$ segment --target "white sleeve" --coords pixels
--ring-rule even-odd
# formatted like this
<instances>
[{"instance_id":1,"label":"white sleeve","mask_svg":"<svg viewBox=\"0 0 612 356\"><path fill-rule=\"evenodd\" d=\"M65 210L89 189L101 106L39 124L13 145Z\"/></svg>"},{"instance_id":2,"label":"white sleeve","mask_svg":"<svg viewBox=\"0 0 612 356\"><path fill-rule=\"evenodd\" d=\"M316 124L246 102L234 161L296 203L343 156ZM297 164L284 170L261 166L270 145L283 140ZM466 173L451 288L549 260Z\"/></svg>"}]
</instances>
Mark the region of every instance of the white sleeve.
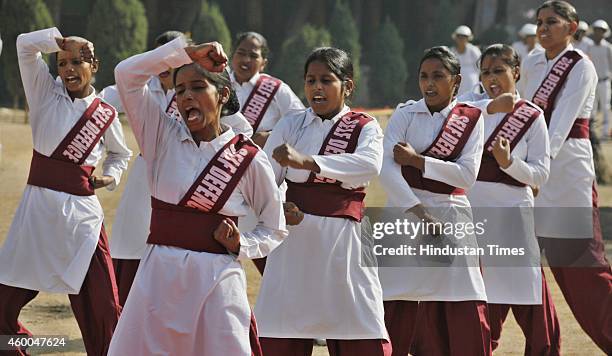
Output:
<instances>
[{"instance_id":1,"label":"white sleeve","mask_svg":"<svg viewBox=\"0 0 612 356\"><path fill-rule=\"evenodd\" d=\"M523 139L527 142L527 158L524 160L513 155L513 160L511 164L508 168L502 170L513 178L521 182L534 187L541 186L547 181L550 170L550 158L548 136L545 120L542 113L531 126Z\"/></svg>"},{"instance_id":2,"label":"white sleeve","mask_svg":"<svg viewBox=\"0 0 612 356\"><path fill-rule=\"evenodd\" d=\"M285 219L282 201L282 196L275 182L274 172L264 152L260 151L255 156L240 182L239 187L247 203L251 207L258 219L256 227L251 231L240 233L240 248L238 259L249 259L265 257L280 244L288 234L285 224Z\"/></svg>"},{"instance_id":3,"label":"white sleeve","mask_svg":"<svg viewBox=\"0 0 612 356\"><path fill-rule=\"evenodd\" d=\"M111 85L103 89L98 95L98 96L106 102L111 105L116 109L118 113L124 113L124 111L120 98L119 92L116 85Z\"/></svg>"},{"instance_id":4,"label":"white sleeve","mask_svg":"<svg viewBox=\"0 0 612 356\"><path fill-rule=\"evenodd\" d=\"M286 168L279 165L277 161L272 158L272 155L275 148L285 143L289 143L288 139L289 134L291 131L291 124L298 124L295 115L292 115L281 118L268 138L263 148L263 150L267 156L273 172L277 186L280 186L284 181L286 174Z\"/></svg>"},{"instance_id":5,"label":"white sleeve","mask_svg":"<svg viewBox=\"0 0 612 356\"><path fill-rule=\"evenodd\" d=\"M175 68L192 62L184 50L187 44L183 36L172 41L151 51L133 56L119 63L115 69L115 78L122 102L133 132L139 145L142 154L145 159L150 160L156 157L156 149L159 141L163 139L163 132L165 125L170 125L171 122L165 112L159 105L147 83L152 75L156 75L170 68Z\"/></svg>"},{"instance_id":6,"label":"white sleeve","mask_svg":"<svg viewBox=\"0 0 612 356\"><path fill-rule=\"evenodd\" d=\"M226 116L220 118L221 123L223 123L231 127L233 131L237 134L243 134L250 138L253 134L253 128L244 116L240 111L239 111L234 114Z\"/></svg>"},{"instance_id":7,"label":"white sleeve","mask_svg":"<svg viewBox=\"0 0 612 356\"><path fill-rule=\"evenodd\" d=\"M284 116L293 111L299 110L303 110L305 108L302 102L287 84L283 82L280 87L275 96L279 106L281 116Z\"/></svg>"},{"instance_id":8,"label":"white sleeve","mask_svg":"<svg viewBox=\"0 0 612 356\"><path fill-rule=\"evenodd\" d=\"M567 138L575 120L587 104L587 100L593 99L592 94L597 83L597 76L591 61L586 58L584 58L576 64L566 80L566 84L557 98L555 106L552 113L549 125L550 153L552 158L554 159L562 147Z\"/></svg>"},{"instance_id":9,"label":"white sleeve","mask_svg":"<svg viewBox=\"0 0 612 356\"><path fill-rule=\"evenodd\" d=\"M104 134L103 139L107 154L103 164L103 175L107 175L114 178L114 182L106 187L110 191L114 190L119 183L122 174L128 167L128 162L132 154L125 141L121 123L118 116L113 121L110 126Z\"/></svg>"},{"instance_id":10,"label":"white sleeve","mask_svg":"<svg viewBox=\"0 0 612 356\"><path fill-rule=\"evenodd\" d=\"M60 50L55 38L63 36L56 27L22 34L17 37L16 42L18 61L20 71L24 89L28 104L31 110L36 110L40 109L41 105L47 101L50 95L52 95L55 84L54 80L49 72L48 66L42 57L42 53L53 53ZM47 117L47 115L30 115L31 119L35 119L38 117Z\"/></svg>"},{"instance_id":11,"label":"white sleeve","mask_svg":"<svg viewBox=\"0 0 612 356\"><path fill-rule=\"evenodd\" d=\"M484 124L482 114L458 158L455 162L441 160L431 157L425 157L425 161L423 177L445 183L452 186L464 189L468 189L475 183L480 166L483 151L484 141Z\"/></svg>"},{"instance_id":12,"label":"white sleeve","mask_svg":"<svg viewBox=\"0 0 612 356\"><path fill-rule=\"evenodd\" d=\"M393 148L397 143L406 142L405 133L409 124L409 119L404 116L397 109L390 118L385 131L383 143L384 147L383 163L380 177L380 181L387 194L394 196L394 200L401 201L403 207L410 208L420 203L420 201L402 175L400 165L394 161L393 154Z\"/></svg>"},{"instance_id":13,"label":"white sleeve","mask_svg":"<svg viewBox=\"0 0 612 356\"><path fill-rule=\"evenodd\" d=\"M360 133L357 146L354 153L348 153L325 155L313 155L312 157L319 167L320 171L319 175L324 177L338 180L349 186L356 185L361 185L369 181L380 173L382 167L383 147L383 135L382 130L376 120L372 120L363 127Z\"/></svg>"}]
</instances>

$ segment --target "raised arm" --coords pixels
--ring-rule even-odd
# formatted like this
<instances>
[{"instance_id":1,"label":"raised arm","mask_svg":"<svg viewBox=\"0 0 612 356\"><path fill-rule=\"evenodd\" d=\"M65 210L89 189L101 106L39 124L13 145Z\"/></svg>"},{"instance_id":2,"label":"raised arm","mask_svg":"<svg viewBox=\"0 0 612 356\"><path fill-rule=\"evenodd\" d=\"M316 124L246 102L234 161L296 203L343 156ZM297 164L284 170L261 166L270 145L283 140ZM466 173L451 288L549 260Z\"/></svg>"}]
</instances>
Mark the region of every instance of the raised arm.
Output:
<instances>
[{"instance_id":1,"label":"raised arm","mask_svg":"<svg viewBox=\"0 0 612 356\"><path fill-rule=\"evenodd\" d=\"M18 61L21 76L26 97L30 110L39 110L42 105L52 96L55 82L51 75L47 63L42 59L42 54L58 52L60 49L55 38L63 36L56 27L22 34L17 37L16 42ZM31 118L36 119L37 115Z\"/></svg>"}]
</instances>

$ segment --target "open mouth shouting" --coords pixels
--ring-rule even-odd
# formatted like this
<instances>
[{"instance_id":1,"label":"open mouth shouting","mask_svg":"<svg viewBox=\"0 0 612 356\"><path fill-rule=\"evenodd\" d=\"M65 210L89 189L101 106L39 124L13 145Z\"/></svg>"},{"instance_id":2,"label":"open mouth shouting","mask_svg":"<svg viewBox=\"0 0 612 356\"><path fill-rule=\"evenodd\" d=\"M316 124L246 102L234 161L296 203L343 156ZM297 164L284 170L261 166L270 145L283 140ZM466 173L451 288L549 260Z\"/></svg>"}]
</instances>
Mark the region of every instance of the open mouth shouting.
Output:
<instances>
[{"instance_id":1,"label":"open mouth shouting","mask_svg":"<svg viewBox=\"0 0 612 356\"><path fill-rule=\"evenodd\" d=\"M200 110L199 109L192 106L187 106L185 109L187 119L186 120L187 123L194 123L198 122L202 118L202 114Z\"/></svg>"},{"instance_id":2,"label":"open mouth shouting","mask_svg":"<svg viewBox=\"0 0 612 356\"><path fill-rule=\"evenodd\" d=\"M68 76L66 76L64 80L66 84L67 85L74 86L80 84L81 80L78 76L70 75Z\"/></svg>"},{"instance_id":3,"label":"open mouth shouting","mask_svg":"<svg viewBox=\"0 0 612 356\"><path fill-rule=\"evenodd\" d=\"M497 97L503 93L503 91L501 87L499 85L495 84L492 84L488 86L489 91L492 95L493 98Z\"/></svg>"}]
</instances>

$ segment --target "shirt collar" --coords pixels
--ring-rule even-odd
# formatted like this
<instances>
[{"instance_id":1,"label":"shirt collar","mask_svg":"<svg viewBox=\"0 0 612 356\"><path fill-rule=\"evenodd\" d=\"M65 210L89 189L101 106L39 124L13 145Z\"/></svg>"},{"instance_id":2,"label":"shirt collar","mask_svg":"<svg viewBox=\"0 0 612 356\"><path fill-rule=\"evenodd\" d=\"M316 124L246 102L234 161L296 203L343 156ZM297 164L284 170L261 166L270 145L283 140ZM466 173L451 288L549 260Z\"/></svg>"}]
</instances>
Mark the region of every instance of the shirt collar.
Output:
<instances>
[{"instance_id":1,"label":"shirt collar","mask_svg":"<svg viewBox=\"0 0 612 356\"><path fill-rule=\"evenodd\" d=\"M543 63L545 64L549 62L546 56L545 51L537 52L538 58L536 62L536 63L540 64ZM570 50L574 50L574 46L570 43L565 49L554 58L550 61L554 63L564 54L564 53Z\"/></svg>"},{"instance_id":2,"label":"shirt collar","mask_svg":"<svg viewBox=\"0 0 612 356\"><path fill-rule=\"evenodd\" d=\"M318 119L322 121L324 121L311 109L313 108L309 108L305 110L305 114L306 116L302 126L303 128L307 126L312 123L313 120ZM340 112L330 119L333 124L351 110L348 106L344 105Z\"/></svg>"},{"instance_id":3,"label":"shirt collar","mask_svg":"<svg viewBox=\"0 0 612 356\"><path fill-rule=\"evenodd\" d=\"M247 83L253 86L255 86L255 85L261 74L261 73L258 72L253 75L250 80L241 84L237 82L234 71L230 71L230 78L231 82L237 84L235 85L241 86L245 85Z\"/></svg>"},{"instance_id":4,"label":"shirt collar","mask_svg":"<svg viewBox=\"0 0 612 356\"><path fill-rule=\"evenodd\" d=\"M423 98L413 104L406 107L408 112L425 113L433 117L434 113L432 115ZM439 113L442 116L446 118L452 109L457 104L457 100L453 99L449 105L441 110Z\"/></svg>"}]
</instances>

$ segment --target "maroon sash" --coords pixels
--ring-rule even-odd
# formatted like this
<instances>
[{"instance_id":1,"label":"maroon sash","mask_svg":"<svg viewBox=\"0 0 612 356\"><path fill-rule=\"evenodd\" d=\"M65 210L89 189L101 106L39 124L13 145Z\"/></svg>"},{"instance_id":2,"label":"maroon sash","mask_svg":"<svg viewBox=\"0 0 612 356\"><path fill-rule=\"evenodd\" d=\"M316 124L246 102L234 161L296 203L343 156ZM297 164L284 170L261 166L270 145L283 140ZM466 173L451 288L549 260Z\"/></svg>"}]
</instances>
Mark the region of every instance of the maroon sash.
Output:
<instances>
[{"instance_id":1,"label":"maroon sash","mask_svg":"<svg viewBox=\"0 0 612 356\"><path fill-rule=\"evenodd\" d=\"M456 161L468 140L480 117L481 111L477 108L462 103L458 103L451 111L438 135L431 145L424 151L420 154L427 156L432 157L446 161ZM434 193L460 195L465 194L464 189L458 188L439 181L434 180L423 177L423 172L413 166L401 166L402 175L411 188L426 190Z\"/></svg>"},{"instance_id":2,"label":"maroon sash","mask_svg":"<svg viewBox=\"0 0 612 356\"><path fill-rule=\"evenodd\" d=\"M172 98L165 111L170 117L174 117L180 121L181 119L182 121L182 117L179 111L176 98L176 93L175 93Z\"/></svg>"},{"instance_id":3,"label":"maroon sash","mask_svg":"<svg viewBox=\"0 0 612 356\"><path fill-rule=\"evenodd\" d=\"M109 127L116 116L116 110L110 105L106 103L97 97L86 110L82 116L52 154L51 158L62 160L74 163L81 166Z\"/></svg>"},{"instance_id":4,"label":"maroon sash","mask_svg":"<svg viewBox=\"0 0 612 356\"><path fill-rule=\"evenodd\" d=\"M116 116L116 110L110 105L100 99L96 98L50 156L45 156L35 151L33 153L28 180L28 184L80 196L94 195L94 190L88 179L95 168L91 166L81 166L109 127Z\"/></svg>"},{"instance_id":5,"label":"maroon sash","mask_svg":"<svg viewBox=\"0 0 612 356\"><path fill-rule=\"evenodd\" d=\"M506 138L509 142L511 153L531 126L539 116L540 112L535 105L524 100L520 100L515 106L513 112L506 115L492 133L485 143L481 164L477 180L482 181L503 183L505 184L522 187L526 185L502 171L492 153L494 140L499 136Z\"/></svg>"},{"instance_id":6,"label":"maroon sash","mask_svg":"<svg viewBox=\"0 0 612 356\"><path fill-rule=\"evenodd\" d=\"M261 74L243 107L242 113L246 118L253 128L253 132L256 132L258 127L274 97L274 96L280 87L282 83L280 80L269 75Z\"/></svg>"},{"instance_id":7,"label":"maroon sash","mask_svg":"<svg viewBox=\"0 0 612 356\"><path fill-rule=\"evenodd\" d=\"M152 197L152 211L150 227L150 233L146 243L173 246L195 251L223 254L227 253L226 249L213 238L213 232L223 220L228 217L218 213L227 201L259 149L249 140L242 135L237 135L225 145L210 161L178 204L171 204ZM229 217L236 222L237 217Z\"/></svg>"},{"instance_id":8,"label":"maroon sash","mask_svg":"<svg viewBox=\"0 0 612 356\"><path fill-rule=\"evenodd\" d=\"M295 203L303 212L314 215L321 216L346 218L361 222L363 215L364 201L366 193L364 188L349 190L341 187L342 182L324 177L312 172L305 183L298 183L287 181L288 187L286 200ZM336 122L323 142L319 155L326 155L346 153L355 153L360 133L363 127L374 119L362 113L356 112L349 112Z\"/></svg>"},{"instance_id":9,"label":"maroon sash","mask_svg":"<svg viewBox=\"0 0 612 356\"><path fill-rule=\"evenodd\" d=\"M583 57L576 51L571 50L564 53L553 66L536 91L532 101L543 110L547 125L550 126L550 122L558 94L563 86L573 68ZM581 118L577 118L574 123L567 138L578 138L589 139L588 119Z\"/></svg>"}]
</instances>

